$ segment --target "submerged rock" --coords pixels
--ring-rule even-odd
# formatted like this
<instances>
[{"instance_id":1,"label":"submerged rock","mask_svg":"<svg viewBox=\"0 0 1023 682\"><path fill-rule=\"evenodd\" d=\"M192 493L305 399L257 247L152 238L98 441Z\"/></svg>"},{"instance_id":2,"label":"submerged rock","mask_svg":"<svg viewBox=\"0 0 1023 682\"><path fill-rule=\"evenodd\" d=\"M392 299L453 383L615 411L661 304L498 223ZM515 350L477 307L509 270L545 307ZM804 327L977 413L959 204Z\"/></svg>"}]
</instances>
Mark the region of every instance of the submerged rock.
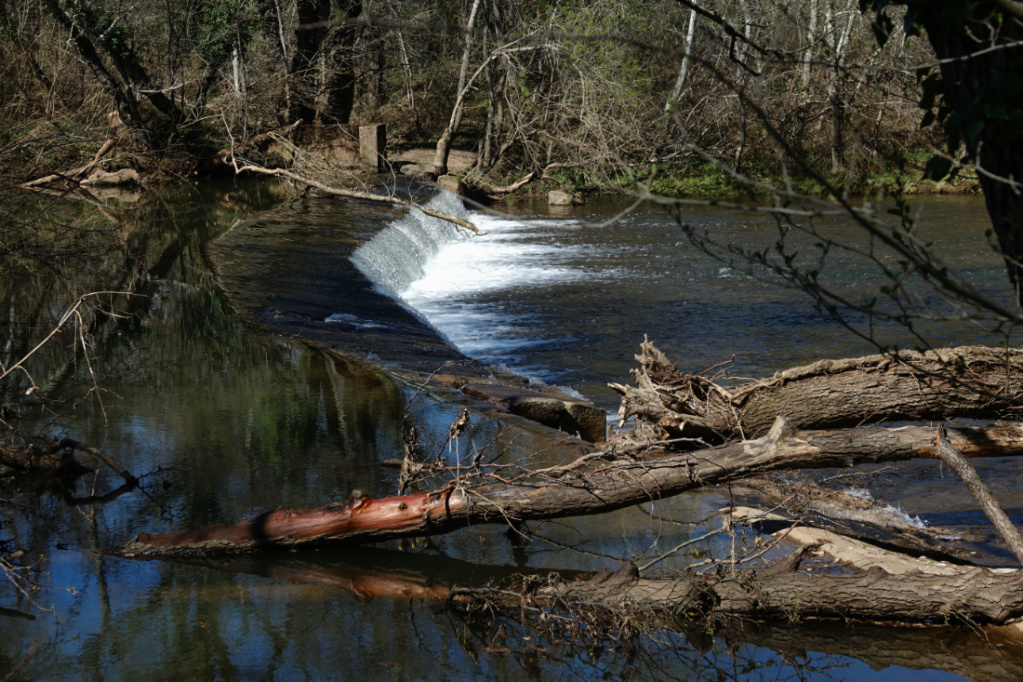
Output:
<instances>
[{"instance_id":1,"label":"submerged rock","mask_svg":"<svg viewBox=\"0 0 1023 682\"><path fill-rule=\"evenodd\" d=\"M461 390L468 395L485 400L514 414L572 434L578 433L582 439L592 442L604 442L606 435L606 413L601 409L586 401L577 399L557 391L542 393L507 386L488 384L466 384Z\"/></svg>"}]
</instances>

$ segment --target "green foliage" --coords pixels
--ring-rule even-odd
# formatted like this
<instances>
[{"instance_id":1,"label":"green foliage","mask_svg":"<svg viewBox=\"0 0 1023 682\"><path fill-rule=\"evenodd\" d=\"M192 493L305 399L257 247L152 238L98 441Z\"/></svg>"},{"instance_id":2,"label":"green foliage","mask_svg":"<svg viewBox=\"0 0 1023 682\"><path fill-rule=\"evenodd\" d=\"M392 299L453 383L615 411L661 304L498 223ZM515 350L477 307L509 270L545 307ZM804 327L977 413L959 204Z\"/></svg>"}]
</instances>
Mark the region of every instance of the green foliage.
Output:
<instances>
[{"instance_id":1,"label":"green foliage","mask_svg":"<svg viewBox=\"0 0 1023 682\"><path fill-rule=\"evenodd\" d=\"M211 64L220 64L228 59L236 45L243 46L247 44L252 26L252 17L259 17L259 5L253 0L209 0L201 4L198 12L190 24L191 37L195 44L195 50L204 60Z\"/></svg>"}]
</instances>

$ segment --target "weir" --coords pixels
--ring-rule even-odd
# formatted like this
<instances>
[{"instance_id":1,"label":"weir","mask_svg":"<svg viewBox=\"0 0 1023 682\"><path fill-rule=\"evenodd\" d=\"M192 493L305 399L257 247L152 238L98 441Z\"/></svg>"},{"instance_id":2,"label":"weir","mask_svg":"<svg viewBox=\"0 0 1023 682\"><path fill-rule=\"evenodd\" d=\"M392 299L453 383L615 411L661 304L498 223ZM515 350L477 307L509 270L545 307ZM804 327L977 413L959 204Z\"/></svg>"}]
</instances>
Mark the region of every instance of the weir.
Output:
<instances>
[{"instance_id":1,"label":"weir","mask_svg":"<svg viewBox=\"0 0 1023 682\"><path fill-rule=\"evenodd\" d=\"M471 235L463 228L446 221L412 210L393 222L356 250L351 257L352 263L383 292L396 299L401 299L401 295L415 281L423 277L426 263L438 254L441 248L450 243L469 239ZM458 197L447 190L441 190L424 206L431 209L469 220L469 214Z\"/></svg>"}]
</instances>

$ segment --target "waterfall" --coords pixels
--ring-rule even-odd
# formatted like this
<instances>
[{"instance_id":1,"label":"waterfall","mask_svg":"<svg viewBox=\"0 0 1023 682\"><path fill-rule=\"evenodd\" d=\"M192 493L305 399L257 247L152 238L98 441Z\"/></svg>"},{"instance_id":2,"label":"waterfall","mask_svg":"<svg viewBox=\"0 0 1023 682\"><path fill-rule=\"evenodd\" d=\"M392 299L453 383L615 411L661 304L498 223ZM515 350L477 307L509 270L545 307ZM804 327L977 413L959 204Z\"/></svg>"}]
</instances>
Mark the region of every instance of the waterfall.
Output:
<instances>
[{"instance_id":1,"label":"waterfall","mask_svg":"<svg viewBox=\"0 0 1023 682\"><path fill-rule=\"evenodd\" d=\"M412 209L406 215L391 223L353 253L351 260L359 270L382 291L398 300L413 282L423 277L425 265L448 243L470 239L471 234L461 227ZM425 205L430 209L469 220L469 214L458 197L447 190L442 190Z\"/></svg>"}]
</instances>

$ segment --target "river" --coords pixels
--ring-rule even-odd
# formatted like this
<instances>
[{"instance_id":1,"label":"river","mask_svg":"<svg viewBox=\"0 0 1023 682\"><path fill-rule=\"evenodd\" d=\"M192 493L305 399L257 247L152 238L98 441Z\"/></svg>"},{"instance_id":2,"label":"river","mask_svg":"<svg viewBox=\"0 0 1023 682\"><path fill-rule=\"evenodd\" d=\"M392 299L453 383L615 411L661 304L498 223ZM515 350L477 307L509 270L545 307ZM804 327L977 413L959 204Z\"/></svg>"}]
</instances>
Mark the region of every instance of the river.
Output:
<instances>
[{"instance_id":1,"label":"river","mask_svg":"<svg viewBox=\"0 0 1023 682\"><path fill-rule=\"evenodd\" d=\"M120 290L130 281L141 296L113 298L89 323L88 355L71 332L59 336L27 365L37 388L28 398L25 376L3 387L2 400L18 406L31 433L69 435L107 450L142 479L142 487L102 502L89 498L118 488L118 479L102 469L77 481L72 500L17 480L5 489L0 553L21 549L40 563L31 580L44 587L29 595L2 591L0 674L11 679L737 679L1006 679L1023 674L1023 651L966 629L912 630L815 624L642 634L635 642L574 642L540 637L509 622L496 628L446 612L430 595L451 584L480 584L515 572L590 571L657 554L718 524L712 513L726 499L712 491L596 517L536 525L537 541L515 548L499 527L469 529L437 538L366 548L248 557L222 562L141 562L106 556L101 550L136 532L185 528L283 507L306 507L344 498L355 488L375 497L394 492L398 473L380 463L402 455L402 416L408 404L425 443L436 447L459 408L444 393L419 393L402 372L381 371L376 363L422 370L478 358L468 371L505 370L580 393L612 413L616 403L605 383L625 380L644 334L688 370L702 370L731 359L730 377L755 377L802 362L871 352L872 344L822 316L800 292L771 284L692 248L672 214L646 206L604 226L625 204L609 199L551 214L543 204L517 203L500 214L467 213L482 230L478 238L386 208L295 196L266 185L214 185L170 190L101 212L86 204L60 209L41 203L13 206L8 216L39 216L56 244L68 222L81 226L84 257L56 271L29 257L2 284L4 365L30 349L82 290ZM976 198L931 197L920 226L946 257L992 296L1007 296L998 259L984 245L984 205ZM930 464L909 465L875 479L871 489L927 522L985 528L969 497ZM720 210L689 208L680 218L755 245L775 240L772 223ZM469 435L479 444L516 433L509 448L524 452L540 447L544 436L493 414L479 414ZM1017 465L1008 460L979 466L1011 515L1022 521ZM925 329L936 344L998 343L998 334L965 322ZM876 285L876 273L836 256L834 286L852 290ZM718 538L664 563L678 569L724 547ZM855 240L851 227L837 221L821 228ZM874 326L875 340L892 342L900 330ZM439 197L438 207L462 212L452 197Z\"/></svg>"}]
</instances>

